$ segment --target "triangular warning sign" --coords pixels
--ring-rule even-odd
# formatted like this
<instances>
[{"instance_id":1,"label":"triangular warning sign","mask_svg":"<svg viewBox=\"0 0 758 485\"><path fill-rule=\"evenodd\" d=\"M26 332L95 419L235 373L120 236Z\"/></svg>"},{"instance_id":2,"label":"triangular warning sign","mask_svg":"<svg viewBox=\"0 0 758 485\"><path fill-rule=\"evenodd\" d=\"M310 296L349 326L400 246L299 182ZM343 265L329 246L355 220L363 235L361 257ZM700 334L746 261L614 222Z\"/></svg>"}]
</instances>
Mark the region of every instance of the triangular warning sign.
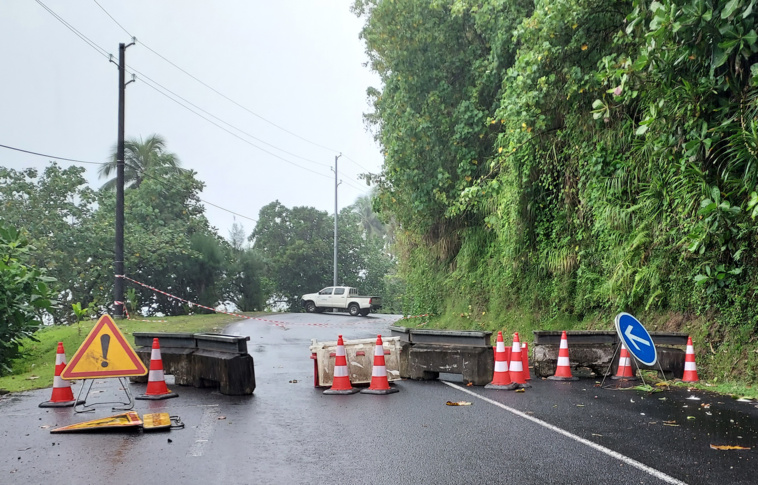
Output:
<instances>
[{"instance_id":1,"label":"triangular warning sign","mask_svg":"<svg viewBox=\"0 0 758 485\"><path fill-rule=\"evenodd\" d=\"M148 370L127 341L110 316L106 314L101 317L88 335L71 360L66 366L60 376L64 379L87 379L113 377L141 376L147 374Z\"/></svg>"}]
</instances>

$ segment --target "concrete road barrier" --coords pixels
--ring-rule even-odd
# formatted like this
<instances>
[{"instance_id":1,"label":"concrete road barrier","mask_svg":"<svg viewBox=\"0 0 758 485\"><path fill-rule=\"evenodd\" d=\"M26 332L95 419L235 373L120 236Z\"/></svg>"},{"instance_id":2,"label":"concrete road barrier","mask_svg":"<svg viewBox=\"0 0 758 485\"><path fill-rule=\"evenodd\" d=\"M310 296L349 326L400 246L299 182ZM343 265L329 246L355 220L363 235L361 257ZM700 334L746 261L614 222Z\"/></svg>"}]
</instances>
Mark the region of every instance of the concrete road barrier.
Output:
<instances>
[{"instance_id":1,"label":"concrete road barrier","mask_svg":"<svg viewBox=\"0 0 758 485\"><path fill-rule=\"evenodd\" d=\"M221 393L227 395L251 395L255 388L255 377L253 357L247 353L247 337L216 334L190 333L150 333L134 332L134 336L137 356L149 367L153 338L159 339L164 370L164 374L173 375L177 385L218 388ZM147 382L147 376L131 378L133 382Z\"/></svg>"},{"instance_id":2,"label":"concrete road barrier","mask_svg":"<svg viewBox=\"0 0 758 485\"><path fill-rule=\"evenodd\" d=\"M583 368L588 376L603 376L607 372L612 375L618 364L619 353L617 349L620 342L615 331L567 331L571 371L582 375ZM671 346L686 346L688 334L669 332L649 332L656 346L659 363L666 377L682 378L684 369L684 350ZM535 376L546 377L554 375L556 368L561 335L562 331L533 331L535 337L532 349L532 359ZM641 365L640 369L660 371L657 364L655 367Z\"/></svg>"},{"instance_id":3,"label":"concrete road barrier","mask_svg":"<svg viewBox=\"0 0 758 485\"><path fill-rule=\"evenodd\" d=\"M494 369L494 355L490 341L492 332L415 329L394 326L390 328L392 335L400 338L405 343L403 356L408 363L400 368L406 371L401 376L417 380L428 380L437 379L440 373L461 374L465 383L484 386L492 380Z\"/></svg>"}]
</instances>

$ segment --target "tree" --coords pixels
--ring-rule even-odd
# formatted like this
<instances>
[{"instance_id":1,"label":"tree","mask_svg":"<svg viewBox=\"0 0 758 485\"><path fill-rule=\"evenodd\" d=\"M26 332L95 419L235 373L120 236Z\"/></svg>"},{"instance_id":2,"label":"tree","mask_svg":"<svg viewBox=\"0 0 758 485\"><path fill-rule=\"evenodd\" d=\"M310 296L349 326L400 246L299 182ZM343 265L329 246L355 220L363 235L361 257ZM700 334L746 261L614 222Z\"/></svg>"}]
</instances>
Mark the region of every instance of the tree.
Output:
<instances>
[{"instance_id":1,"label":"tree","mask_svg":"<svg viewBox=\"0 0 758 485\"><path fill-rule=\"evenodd\" d=\"M231 247L230 263L226 271L226 278L224 299L232 302L241 311L259 311L265 309L266 299L263 286L264 270L264 263L258 254L251 249L237 249Z\"/></svg>"},{"instance_id":2,"label":"tree","mask_svg":"<svg viewBox=\"0 0 758 485\"><path fill-rule=\"evenodd\" d=\"M162 136L153 133L146 141L134 139L126 140L124 144L124 187L138 188L149 174L160 176L181 172L180 161L176 155L166 150L166 143ZM117 172L117 145L113 150L109 162L102 165L99 171L100 178L106 178ZM117 180L116 176L104 183L103 188L115 191Z\"/></svg>"},{"instance_id":3,"label":"tree","mask_svg":"<svg viewBox=\"0 0 758 485\"><path fill-rule=\"evenodd\" d=\"M46 269L49 276L55 278L63 300L71 297L73 292L77 293L76 298L87 306L91 300L90 293L82 276L103 269L103 259L91 257L99 235L91 233L89 226L97 205L97 195L88 185L84 176L85 168L73 166L63 169L54 162L41 172L35 169L19 171L0 167L0 203L3 217L11 226L23 229L25 236L36 249L27 255L30 265ZM72 321L70 304L62 304L52 309L53 320L57 323Z\"/></svg>"},{"instance_id":4,"label":"tree","mask_svg":"<svg viewBox=\"0 0 758 485\"><path fill-rule=\"evenodd\" d=\"M353 211L359 215L363 230L367 237L376 237L383 238L387 232L387 229L373 209L372 196L359 196L352 206Z\"/></svg>"},{"instance_id":5,"label":"tree","mask_svg":"<svg viewBox=\"0 0 758 485\"><path fill-rule=\"evenodd\" d=\"M329 284L332 273L332 225L327 213L311 207L295 207L289 210L278 201L274 201L260 210L257 224L249 238L255 251L260 254L266 266L265 272L273 287L271 298L277 301L285 302L293 310L297 308L299 296Z\"/></svg>"},{"instance_id":6,"label":"tree","mask_svg":"<svg viewBox=\"0 0 758 485\"><path fill-rule=\"evenodd\" d=\"M45 270L28 264L29 256L33 249L17 229L0 220L0 296L0 357L0 374L10 370L9 364L12 359L18 356L22 338L31 338L41 323L41 311L52 310L51 295L48 286L54 279L46 276Z\"/></svg>"},{"instance_id":7,"label":"tree","mask_svg":"<svg viewBox=\"0 0 758 485\"><path fill-rule=\"evenodd\" d=\"M296 207L290 210L276 200L261 209L258 222L250 238L254 249L262 258L265 265L266 280L270 281L272 299L286 303L292 311L299 309L300 295L318 290L333 283L333 220L326 212L310 207ZM346 207L340 213L338 220L338 284L357 287L364 293L381 294L383 277L394 263L384 251L383 239L368 236L364 231L360 216L353 207Z\"/></svg>"}]
</instances>

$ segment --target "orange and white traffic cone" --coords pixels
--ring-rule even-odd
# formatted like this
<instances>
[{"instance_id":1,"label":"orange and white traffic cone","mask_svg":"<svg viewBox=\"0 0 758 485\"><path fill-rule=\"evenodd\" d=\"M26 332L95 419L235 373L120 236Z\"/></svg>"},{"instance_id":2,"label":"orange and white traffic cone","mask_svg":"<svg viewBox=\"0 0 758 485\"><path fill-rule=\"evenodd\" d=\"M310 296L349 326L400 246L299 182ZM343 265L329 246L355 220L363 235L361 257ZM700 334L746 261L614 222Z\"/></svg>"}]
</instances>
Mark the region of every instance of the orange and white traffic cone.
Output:
<instances>
[{"instance_id":1,"label":"orange and white traffic cone","mask_svg":"<svg viewBox=\"0 0 758 485\"><path fill-rule=\"evenodd\" d=\"M513 383L510 376L504 343L501 330L498 333L495 355L495 360L493 378L492 382L485 386L486 389L491 389L512 390L519 387L517 383Z\"/></svg>"},{"instance_id":2,"label":"orange and white traffic cone","mask_svg":"<svg viewBox=\"0 0 758 485\"><path fill-rule=\"evenodd\" d=\"M178 395L168 389L165 380L159 342L159 338L154 338L153 341L146 393L135 397L136 399L147 400L158 400L178 397Z\"/></svg>"},{"instance_id":3,"label":"orange and white traffic cone","mask_svg":"<svg viewBox=\"0 0 758 485\"><path fill-rule=\"evenodd\" d=\"M532 387L526 381L523 369L523 362L521 345L517 331L514 336L511 353L509 368L510 376L513 382L519 385L522 388Z\"/></svg>"},{"instance_id":4,"label":"orange and white traffic cone","mask_svg":"<svg viewBox=\"0 0 758 485\"><path fill-rule=\"evenodd\" d=\"M622 342L618 366L616 375L611 377L611 379L618 380L637 380L634 372L631 366L631 359L629 354L624 344Z\"/></svg>"},{"instance_id":5,"label":"orange and white traffic cone","mask_svg":"<svg viewBox=\"0 0 758 485\"><path fill-rule=\"evenodd\" d=\"M525 381L529 381L531 380L529 368L528 353L528 343L524 342L522 345L522 363Z\"/></svg>"},{"instance_id":6,"label":"orange and white traffic cone","mask_svg":"<svg viewBox=\"0 0 758 485\"><path fill-rule=\"evenodd\" d=\"M682 382L698 382L699 378L697 372L695 361L694 349L691 337L688 336L688 340L686 348L684 371L682 379Z\"/></svg>"},{"instance_id":7,"label":"orange and white traffic cone","mask_svg":"<svg viewBox=\"0 0 758 485\"><path fill-rule=\"evenodd\" d=\"M352 387L349 377L349 373L346 360L346 353L342 335L339 335L338 337L333 375L333 384L331 388L323 391L323 394L332 395L343 395L356 393L360 390Z\"/></svg>"},{"instance_id":8,"label":"orange and white traffic cone","mask_svg":"<svg viewBox=\"0 0 758 485\"><path fill-rule=\"evenodd\" d=\"M57 349L55 369L52 395L50 400L39 404L39 407L70 407L79 404L84 401L74 399L70 381L65 380L60 377L62 372L66 365L66 358L63 343L59 341Z\"/></svg>"},{"instance_id":9,"label":"orange and white traffic cone","mask_svg":"<svg viewBox=\"0 0 758 485\"><path fill-rule=\"evenodd\" d=\"M567 338L567 333L563 330L561 338L556 371L553 376L548 377L549 380L572 381L578 380L578 378L572 375L571 371Z\"/></svg>"},{"instance_id":10,"label":"orange and white traffic cone","mask_svg":"<svg viewBox=\"0 0 758 485\"><path fill-rule=\"evenodd\" d=\"M361 393L370 394L387 394L399 392L399 389L390 387L387 376L384 355L383 343L380 335L378 335L375 348L374 359L372 370L372 379L369 388L360 390Z\"/></svg>"}]
</instances>

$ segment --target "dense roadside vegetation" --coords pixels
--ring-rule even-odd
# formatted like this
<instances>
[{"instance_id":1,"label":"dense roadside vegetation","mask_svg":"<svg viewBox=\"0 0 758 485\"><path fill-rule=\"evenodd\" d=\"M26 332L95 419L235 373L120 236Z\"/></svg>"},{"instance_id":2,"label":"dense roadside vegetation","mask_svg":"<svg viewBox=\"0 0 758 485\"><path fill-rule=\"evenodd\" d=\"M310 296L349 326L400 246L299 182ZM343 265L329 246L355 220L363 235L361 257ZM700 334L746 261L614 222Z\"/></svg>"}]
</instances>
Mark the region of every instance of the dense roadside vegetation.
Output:
<instances>
[{"instance_id":1,"label":"dense roadside vegetation","mask_svg":"<svg viewBox=\"0 0 758 485\"><path fill-rule=\"evenodd\" d=\"M398 223L396 254L407 285L403 306L407 314L438 314L430 325L518 330L535 327L609 328L616 311L629 311L642 318L650 328L689 331L695 339L702 377L758 382L758 198L758 89L757 38L755 0L708 1L574 0L357 0L353 10L366 21L362 34L373 69L381 76L382 87L368 91L374 108L366 117L385 153L384 170L371 180L380 188L375 204L382 216Z\"/></svg>"}]
</instances>

